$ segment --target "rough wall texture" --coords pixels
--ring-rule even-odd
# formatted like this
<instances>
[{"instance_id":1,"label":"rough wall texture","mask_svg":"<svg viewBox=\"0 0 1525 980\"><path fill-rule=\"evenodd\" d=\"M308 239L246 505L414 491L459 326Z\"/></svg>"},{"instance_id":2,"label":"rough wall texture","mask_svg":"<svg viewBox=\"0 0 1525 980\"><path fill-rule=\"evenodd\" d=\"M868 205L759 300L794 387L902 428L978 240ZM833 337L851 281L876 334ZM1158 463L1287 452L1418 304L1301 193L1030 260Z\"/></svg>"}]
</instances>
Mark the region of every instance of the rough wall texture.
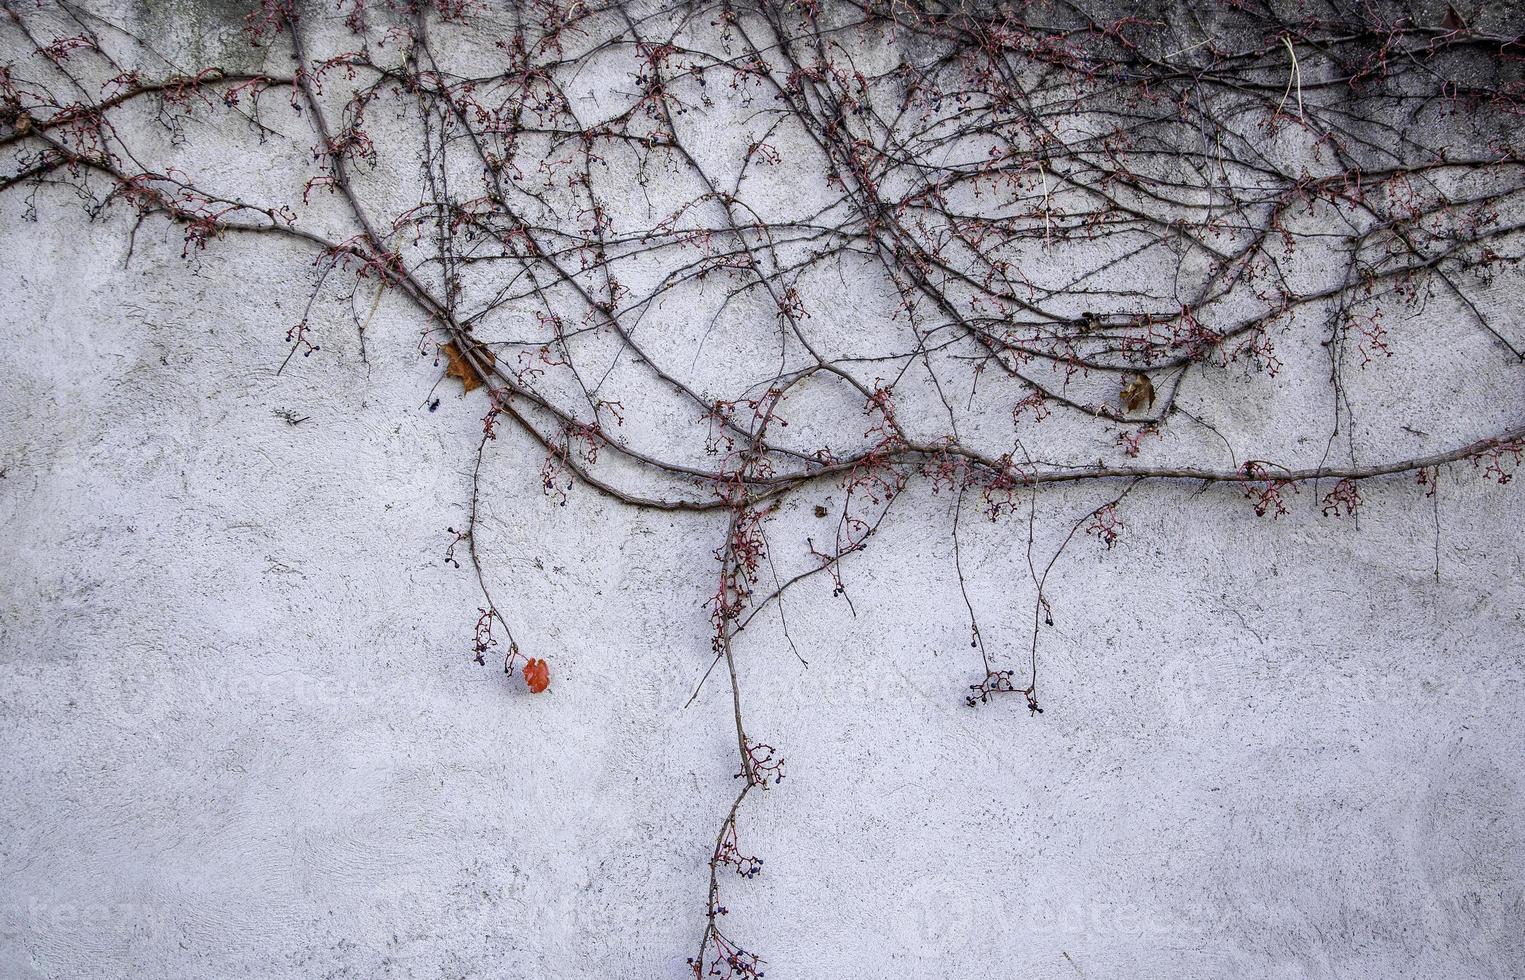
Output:
<instances>
[{"instance_id":1,"label":"rough wall texture","mask_svg":"<svg viewBox=\"0 0 1525 980\"><path fill-rule=\"evenodd\" d=\"M482 598L471 573L441 559L468 506L487 392L465 395L418 340L427 322L391 291L381 298L360 343L340 293L320 297L321 352L279 369L315 278L310 248L231 237L182 259L180 230L118 208L89 223L62 186L0 197L0 275L6 355L0 377L0 977L683 977L705 914L705 862L737 768L728 689L714 678L686 703L712 659L708 611L727 516L635 510L577 484L563 507L542 492L540 445L508 426L484 460L477 546L521 643L554 663L552 690L533 697L465 653ZM1525 506L1515 485L1497 487L1466 462L1443 472L1435 499L1404 479L1366 484L1358 519L1324 517L1310 489L1281 518L1258 517L1237 491L1151 481L1132 492L1115 548L1082 539L1048 579L1041 716L1012 699L970 710L962 701L977 665L948 529L953 495L913 482L865 552L844 565L851 607L820 577L739 634L736 660L753 730L785 750L789 778L749 800L741 829L767 872L725 883L726 930L766 956L769 977L1509 977L1525 975L1525 649ZM1363 459L1436 451L1518 424L1525 407L1519 364L1443 298L1388 323L1394 355L1348 384ZM1280 376L1206 371L1190 401L1246 457L1316 465L1328 439L1328 358L1314 320L1286 327ZM960 559L987 645L1022 655L1034 619L1026 507L1016 518L963 517ZM182 63L256 69L275 49L248 49L237 3L96 5ZM177 150L212 178L295 202L312 167L307 134L277 96L268 116L290 144L252 169L238 135L194 138ZM822 278L801 286L818 330L871 333L885 298L870 282ZM1037 497L1031 527L1044 557L1113 489L1055 486ZM800 563L839 487L789 497L772 535L778 560ZM717 393L753 368L766 344L736 328L688 375ZM828 390L800 397L800 426L865 428L858 406ZM1213 434L1185 428L1148 450L1158 462L1222 453ZM1518 346L1520 283L1506 276L1478 288ZM606 185L613 205L644 212L651 193L615 160ZM1095 457L1117 432L1087 441L1061 419L1030 436ZM785 175L752 187L754 205L785 208L812 193ZM664 352L695 351L681 300L662 310ZM625 86L629 72L614 63L577 81L590 100ZM721 110L695 124L701 146L737 139ZM659 438L682 408L628 423ZM312 18L313 44L343 45L339 26ZM368 194L417 196L380 171ZM303 216L321 228L333 200L318 199ZM365 317L375 286L364 283L353 302Z\"/></svg>"}]
</instances>

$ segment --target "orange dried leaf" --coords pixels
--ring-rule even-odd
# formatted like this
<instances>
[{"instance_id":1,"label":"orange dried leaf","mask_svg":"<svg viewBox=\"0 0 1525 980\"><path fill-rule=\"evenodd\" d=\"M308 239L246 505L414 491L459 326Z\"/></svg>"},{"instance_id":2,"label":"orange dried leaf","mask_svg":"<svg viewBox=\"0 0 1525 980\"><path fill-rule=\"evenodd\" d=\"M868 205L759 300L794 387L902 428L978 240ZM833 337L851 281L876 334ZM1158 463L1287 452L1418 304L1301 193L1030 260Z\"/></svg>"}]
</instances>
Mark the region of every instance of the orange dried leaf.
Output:
<instances>
[{"instance_id":1,"label":"orange dried leaf","mask_svg":"<svg viewBox=\"0 0 1525 980\"><path fill-rule=\"evenodd\" d=\"M527 685L531 693L539 694L548 688L550 679L548 665L544 659L529 659L525 664L522 671Z\"/></svg>"},{"instance_id":2,"label":"orange dried leaf","mask_svg":"<svg viewBox=\"0 0 1525 980\"><path fill-rule=\"evenodd\" d=\"M447 356L447 375L462 381L464 392L468 393L482 386L483 382L474 367L453 340L441 345L440 350ZM491 352L484 346L479 344L472 347L472 354L485 369L490 369L494 366L495 360Z\"/></svg>"}]
</instances>

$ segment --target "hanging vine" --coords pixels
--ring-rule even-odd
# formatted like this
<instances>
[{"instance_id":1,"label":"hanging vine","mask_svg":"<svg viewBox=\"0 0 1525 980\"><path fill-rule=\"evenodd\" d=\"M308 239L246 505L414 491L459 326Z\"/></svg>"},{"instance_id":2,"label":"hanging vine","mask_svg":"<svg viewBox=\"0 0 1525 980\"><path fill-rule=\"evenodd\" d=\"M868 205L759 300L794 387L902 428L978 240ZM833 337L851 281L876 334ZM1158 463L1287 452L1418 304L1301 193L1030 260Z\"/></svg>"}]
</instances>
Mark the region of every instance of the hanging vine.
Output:
<instances>
[{"instance_id":1,"label":"hanging vine","mask_svg":"<svg viewBox=\"0 0 1525 980\"><path fill-rule=\"evenodd\" d=\"M1525 420L1409 455L1362 443L1351 377L1378 378L1396 346L1478 334L1499 402L1519 409L1525 338L1495 297L1525 255L1525 169L1519 125L1525 110L1525 12L1503 3L1433 19L1401 2L957 3L848 0L713 2L525 0L497 13L468 0L258 2L244 24L254 69L180 63L123 24L70 0L5 0L0 60L0 190L27 219L77 200L92 221L125 210L134 228L169 221L185 259L236 240L288 239L313 255L304 316L273 331L281 369L329 352L331 331L366 330L387 290L411 305L423 322L419 348L483 413L464 513L444 557L468 565L483 596L469 651L539 693L553 683L554 657L514 631L514 584L494 582L476 541L485 457L506 425L539 445L543 490L558 505L588 491L637 507L714 515L712 644L695 677L729 684L738 781L709 851L707 900L690 964L698 977L761 977L763 958L724 932L723 880L762 871L743 844L746 800L784 779L782 752L747 729L737 637L800 582L823 576L850 603L845 570L913 486L951 495L949 531L973 649L966 702L975 707L1012 694L1036 716L1050 573L1074 540L1117 543L1136 487L1160 483L1243 496L1257 515L1283 516L1305 489L1324 519L1354 517L1367 481L1407 478L1421 507L1443 469L1508 484L1525 452ZM1193 394L1245 375L1274 380L1293 357L1325 364L1328 412L1315 431L1316 458L1282 463L1244 456ZM980 516L1009 526L1032 579L1030 642L1017 656L987 649L962 562L960 523ZM1037 496L1057 484L1100 488L1051 553L1036 548ZM818 499L831 534L785 547L767 532L786 499ZM220 138L258 147L239 188L188 150ZM306 160L302 183L284 190L260 179L261 158ZM352 328L313 313L333 283L353 301ZM1265 403L1248 394L1235 409L1253 415ZM1376 409L1402 419L1402 394Z\"/></svg>"}]
</instances>

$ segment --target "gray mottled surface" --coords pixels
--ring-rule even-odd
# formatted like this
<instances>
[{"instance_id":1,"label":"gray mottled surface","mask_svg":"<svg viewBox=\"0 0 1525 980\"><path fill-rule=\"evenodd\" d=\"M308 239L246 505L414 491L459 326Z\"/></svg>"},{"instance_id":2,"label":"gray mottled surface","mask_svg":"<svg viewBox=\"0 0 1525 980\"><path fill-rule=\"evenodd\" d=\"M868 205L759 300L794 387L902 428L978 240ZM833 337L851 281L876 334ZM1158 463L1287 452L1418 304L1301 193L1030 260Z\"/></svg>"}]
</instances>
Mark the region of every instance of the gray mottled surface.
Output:
<instances>
[{"instance_id":1,"label":"gray mottled surface","mask_svg":"<svg viewBox=\"0 0 1525 980\"><path fill-rule=\"evenodd\" d=\"M322 338L324 352L276 376L310 257L279 243L224 242L187 266L176 234L146 225L128 264L123 216L89 225L60 197L28 223L16 198L1 198L0 445L0 977L682 977L702 920L708 842L734 790L728 694L714 683L683 707L709 658L707 611L721 519L622 510L579 488L563 509L541 495L537 453L522 434L506 434L488 458L482 547L528 645L555 665L552 692L534 698L468 661L469 628L480 600L469 574L441 561L466 502L483 398L441 388L438 412L425 406L440 369L417 355L418 319L391 298L381 304L362 364L353 332L341 323ZM1258 519L1236 495L1147 486L1129 500L1126 536L1109 552L1085 540L1051 578L1056 628L1045 633L1043 716L1006 702L971 712L961 702L974 667L952 562L947 498L915 488L867 555L847 566L857 616L817 581L785 606L800 665L773 614L759 619L738 645L753 730L783 748L790 776L743 816L747 847L767 859L762 877L726 882L727 930L767 957L769 978L1515 977L1525 973L1524 499L1462 467L1444 478L1435 507L1406 481L1370 488L1357 523L1321 518L1309 493L1281 520ZM1486 357L1454 379L1456 355L1397 327L1393 371L1444 379L1412 396L1436 445L1452 444L1520 416L1519 389L1488 383ZM990 642L1021 649L1033 601L1020 550L1026 524L971 522L966 558ZM1054 490L1038 511L1047 548L1103 490ZM1318 412L1318 363L1289 354L1287 413ZM803 500L780 518L779 549L797 554L814 518ZM1236 439L1292 445L1294 428L1240 419Z\"/></svg>"}]
</instances>

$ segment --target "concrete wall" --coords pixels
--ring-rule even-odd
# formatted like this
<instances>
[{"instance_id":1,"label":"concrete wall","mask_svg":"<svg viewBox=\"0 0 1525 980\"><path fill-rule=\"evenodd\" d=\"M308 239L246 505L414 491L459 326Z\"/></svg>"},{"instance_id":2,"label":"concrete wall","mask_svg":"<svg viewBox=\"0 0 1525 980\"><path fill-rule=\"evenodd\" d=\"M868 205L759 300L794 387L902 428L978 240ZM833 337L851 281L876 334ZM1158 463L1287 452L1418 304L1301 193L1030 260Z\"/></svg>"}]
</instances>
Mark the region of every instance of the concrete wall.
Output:
<instances>
[{"instance_id":1,"label":"concrete wall","mask_svg":"<svg viewBox=\"0 0 1525 980\"><path fill-rule=\"evenodd\" d=\"M636 511L576 486L564 508L542 494L539 447L507 427L485 459L479 548L522 645L553 663L552 690L537 697L469 659L470 626L482 601L471 573L441 560L467 505L485 394L465 395L418 346L423 318L389 293L360 346L341 295L322 295L320 352L276 373L313 277L311 252L285 242L231 238L183 261L179 232L153 219L136 231L121 207L89 223L63 188L0 198L4 355L0 369L0 977L683 977L703 922L707 854L736 786L729 692L715 677L686 705L710 660L708 611L725 517ZM1522 496L1464 464L1445 474L1433 501L1407 479L1368 485L1359 520L1326 518L1306 491L1285 518L1258 518L1235 491L1149 483L1130 496L1116 548L1078 541L1049 578L1055 625L1042 631L1043 714L1032 718L1017 699L969 709L962 696L980 672L953 566L949 497L914 482L869 551L844 565L853 608L816 579L736 641L751 731L787 756L788 779L750 801L740 820L744 849L767 860L762 876L723 882L727 933L766 957L768 977L1508 977L1525 975L1525 828ZM1517 422L1525 408L1520 371L1439 301L1420 316L1394 319L1394 358L1354 381L1366 458L1446 448ZM1327 366L1312 322L1278 341L1288 366L1278 378L1208 371L1192 406L1221 425L1241 456L1316 463L1327 436ZM1026 514L988 523L970 505L959 533L987 644L1020 666L1032 621ZM251 173L236 137L202 129L183 150L210 174L290 197L308 171L300 120L271 116L291 141ZM216 62L240 16L209 4L104 10L167 46ZM1108 488L1044 490L1033 523L1042 561ZM828 486L787 503L772 535L779 562L805 562ZM878 294L814 285L815 325L876 307ZM1221 452L1211 437L1183 432L1148 450L1155 462ZM1083 459L1116 431L1081 438L1060 424L1031 434ZM1503 277L1485 293L1519 337L1519 282ZM754 351L722 335L714 370L744 375ZM817 416L860 430L864 419L822 395Z\"/></svg>"}]
</instances>

